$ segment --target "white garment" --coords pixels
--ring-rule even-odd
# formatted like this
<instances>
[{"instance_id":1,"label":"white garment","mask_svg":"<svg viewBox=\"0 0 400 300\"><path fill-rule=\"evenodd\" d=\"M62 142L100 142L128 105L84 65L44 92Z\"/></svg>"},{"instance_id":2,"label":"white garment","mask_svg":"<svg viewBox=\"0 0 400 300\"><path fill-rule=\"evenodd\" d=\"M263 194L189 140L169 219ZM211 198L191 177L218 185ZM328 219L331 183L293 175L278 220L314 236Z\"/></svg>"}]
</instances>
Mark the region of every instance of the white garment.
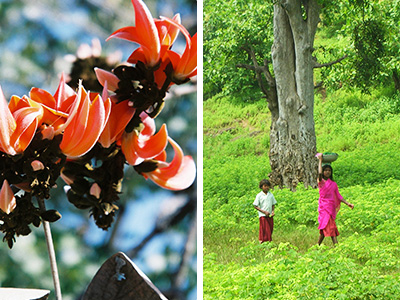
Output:
<instances>
[{"instance_id":1,"label":"white garment","mask_svg":"<svg viewBox=\"0 0 400 300\"><path fill-rule=\"evenodd\" d=\"M275 198L271 192L269 192L266 194L262 191L259 193L258 193L253 204L255 206L257 206L263 210L268 211L271 215L272 211L272 206L276 204L277 203ZM259 217L267 216L265 214L259 211L258 212Z\"/></svg>"}]
</instances>

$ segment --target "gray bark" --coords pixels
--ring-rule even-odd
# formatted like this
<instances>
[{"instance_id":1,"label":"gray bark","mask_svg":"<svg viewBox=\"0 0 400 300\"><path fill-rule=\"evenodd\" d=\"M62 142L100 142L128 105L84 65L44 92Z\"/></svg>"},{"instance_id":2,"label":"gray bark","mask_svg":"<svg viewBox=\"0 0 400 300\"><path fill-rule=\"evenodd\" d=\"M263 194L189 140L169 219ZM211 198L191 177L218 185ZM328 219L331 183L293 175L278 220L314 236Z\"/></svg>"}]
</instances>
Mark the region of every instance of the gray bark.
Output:
<instances>
[{"instance_id":1,"label":"gray bark","mask_svg":"<svg viewBox=\"0 0 400 300\"><path fill-rule=\"evenodd\" d=\"M278 108L272 118L270 137L270 163L272 171L269 177L274 184L294 190L300 181L306 186L316 187L316 181L317 161L314 157L316 150L316 143L313 112L314 103L313 62L312 54L313 50L313 43L318 22L320 8L315 0L284 0L274 3L274 43L272 47L272 61L275 78Z\"/></svg>"}]
</instances>

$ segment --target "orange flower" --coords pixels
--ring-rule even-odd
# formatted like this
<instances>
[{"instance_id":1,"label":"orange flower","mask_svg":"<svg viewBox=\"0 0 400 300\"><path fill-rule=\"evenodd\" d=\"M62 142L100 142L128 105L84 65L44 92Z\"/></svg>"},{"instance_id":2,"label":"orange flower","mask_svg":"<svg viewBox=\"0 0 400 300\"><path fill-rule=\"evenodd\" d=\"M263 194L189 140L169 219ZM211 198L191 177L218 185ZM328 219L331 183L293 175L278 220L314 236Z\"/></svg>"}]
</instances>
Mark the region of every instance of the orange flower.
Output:
<instances>
[{"instance_id":1,"label":"orange flower","mask_svg":"<svg viewBox=\"0 0 400 300\"><path fill-rule=\"evenodd\" d=\"M4 212L8 214L10 213L15 209L16 205L16 199L12 190L7 180L4 180L0 192L0 209Z\"/></svg>"},{"instance_id":2,"label":"orange flower","mask_svg":"<svg viewBox=\"0 0 400 300\"><path fill-rule=\"evenodd\" d=\"M40 161L39 160L35 160L31 162L31 166L34 172L35 171L39 171L44 169L45 168L44 164Z\"/></svg>"},{"instance_id":3,"label":"orange flower","mask_svg":"<svg viewBox=\"0 0 400 300\"><path fill-rule=\"evenodd\" d=\"M172 64L173 68L172 79L178 83L186 81L187 79L196 75L197 73L197 33L192 37L187 40L186 47L182 55L180 55L174 51L168 50L168 54Z\"/></svg>"},{"instance_id":4,"label":"orange flower","mask_svg":"<svg viewBox=\"0 0 400 300\"><path fill-rule=\"evenodd\" d=\"M164 150L167 145L167 141L168 137L166 126L164 123L161 128L157 134L155 134L155 123L152 118L148 117L146 113L142 113L140 116L144 126L140 133L135 130L129 133L125 131L122 136L121 143L121 149L124 154L126 159L129 164L134 166L141 163L146 159L150 159L157 156Z\"/></svg>"},{"instance_id":5,"label":"orange flower","mask_svg":"<svg viewBox=\"0 0 400 300\"><path fill-rule=\"evenodd\" d=\"M103 131L100 136L99 140L98 140L101 145L105 148L109 148L112 144L120 139L126 127L136 111L133 107L129 106L129 102L123 101L124 102L116 103L112 102L111 107L111 112L107 122Z\"/></svg>"},{"instance_id":6,"label":"orange flower","mask_svg":"<svg viewBox=\"0 0 400 300\"><path fill-rule=\"evenodd\" d=\"M132 107L128 101L124 101L117 103L111 100L111 111L109 117L105 126L99 138L98 142L105 148L109 148L111 144L119 140L122 136L123 132L135 113L136 109ZM119 79L112 73L99 68L95 68L96 75L99 81L104 87L102 96L104 100L110 98L108 93L108 89L115 91L118 87L118 83Z\"/></svg>"},{"instance_id":7,"label":"orange flower","mask_svg":"<svg viewBox=\"0 0 400 300\"><path fill-rule=\"evenodd\" d=\"M181 25L181 19L180 14L176 14L173 18L173 22L169 22L162 19L160 20L154 19L158 31L160 42L162 47L169 49L171 46L175 41L179 33L180 29L184 29L182 30L185 31L187 30Z\"/></svg>"},{"instance_id":8,"label":"orange flower","mask_svg":"<svg viewBox=\"0 0 400 300\"><path fill-rule=\"evenodd\" d=\"M20 98L13 96L9 106L0 87L0 151L1 151L10 155L15 155L24 151L28 147L36 132L38 125L38 120L43 114L43 110L41 106L36 104L27 97ZM16 106L16 99L23 100Z\"/></svg>"},{"instance_id":9,"label":"orange flower","mask_svg":"<svg viewBox=\"0 0 400 300\"><path fill-rule=\"evenodd\" d=\"M194 182L196 175L196 167L193 158L190 156L184 156L183 152L177 143L170 138L168 140L174 149L175 155L172 161L169 163L166 162L166 152L164 151L158 156L153 159L157 162L158 168L153 171L149 172L143 172L142 174L146 179L149 178L158 185L164 188L171 190L182 190L187 188Z\"/></svg>"},{"instance_id":10,"label":"orange flower","mask_svg":"<svg viewBox=\"0 0 400 300\"><path fill-rule=\"evenodd\" d=\"M172 19L162 18L161 20L153 19L150 12L145 4L140 0L132 0L135 12L135 26L124 27L119 29L109 36L107 40L114 38L124 39L133 42L137 43L141 46L134 51L128 59L128 62L135 64L139 61L141 61L149 67L154 67L162 60L166 52L172 45L175 41L177 36L180 31L185 35L188 34L186 29L181 24L181 19L179 14L176 14Z\"/></svg>"},{"instance_id":11,"label":"orange flower","mask_svg":"<svg viewBox=\"0 0 400 300\"><path fill-rule=\"evenodd\" d=\"M100 199L101 191L101 189L99 185L96 182L92 184L89 192L90 194L91 195L97 198L98 199Z\"/></svg>"},{"instance_id":12,"label":"orange flower","mask_svg":"<svg viewBox=\"0 0 400 300\"><path fill-rule=\"evenodd\" d=\"M140 60L150 67L157 65L159 63L161 46L157 28L149 10L142 0L131 0L135 13L135 26L125 27L114 32L107 40L114 37L138 43L141 47L133 53L140 57Z\"/></svg>"},{"instance_id":13,"label":"orange flower","mask_svg":"<svg viewBox=\"0 0 400 300\"><path fill-rule=\"evenodd\" d=\"M106 124L110 114L111 108L111 103L110 99L103 101L100 95L93 93L87 93L79 82L79 90L77 95L76 95L68 118L63 126L59 128L64 130L62 141L60 145L61 150L68 158L75 158L86 154L97 142Z\"/></svg>"},{"instance_id":14,"label":"orange flower","mask_svg":"<svg viewBox=\"0 0 400 300\"><path fill-rule=\"evenodd\" d=\"M65 82L64 76L62 75L57 90L53 96L45 90L38 88L31 88L30 95L32 102L39 104L45 112L39 120L40 130L43 130L43 134L44 138L51 137L54 135L63 134L63 136L60 148L63 153L70 158L78 157L87 153L95 144L104 128L110 114L111 106L111 101L107 98L104 102L101 96L96 93L87 93L84 89L81 82L79 82L78 94L71 89ZM13 102L13 106L17 107L21 105L21 101L17 99Z\"/></svg>"},{"instance_id":15,"label":"orange flower","mask_svg":"<svg viewBox=\"0 0 400 300\"><path fill-rule=\"evenodd\" d=\"M38 103L42 106L44 110L44 114L41 120L40 120L42 124L45 124L54 128L56 135L62 131L71 109L75 100L76 93L72 88L68 86L65 82L64 74L62 74L60 80L58 88L53 96L48 92L42 89L38 88L32 88L29 95L32 100Z\"/></svg>"},{"instance_id":16,"label":"orange flower","mask_svg":"<svg viewBox=\"0 0 400 300\"><path fill-rule=\"evenodd\" d=\"M97 78L100 83L104 88L105 90L109 90L115 92L118 88L118 83L120 80L118 77L111 72L98 68L94 68Z\"/></svg>"},{"instance_id":17,"label":"orange flower","mask_svg":"<svg viewBox=\"0 0 400 300\"><path fill-rule=\"evenodd\" d=\"M160 43L161 47L160 48L159 57L163 63L167 59L169 63L169 59L165 57L167 50L171 48L181 30L185 34L189 34L185 28L181 25L181 21L180 14L176 14L172 20L165 18L153 20L158 32L158 36ZM140 47L133 52L130 56L127 61L130 63L135 64L139 61L145 62L147 61L142 48ZM163 74L164 68L159 68Z\"/></svg>"}]
</instances>

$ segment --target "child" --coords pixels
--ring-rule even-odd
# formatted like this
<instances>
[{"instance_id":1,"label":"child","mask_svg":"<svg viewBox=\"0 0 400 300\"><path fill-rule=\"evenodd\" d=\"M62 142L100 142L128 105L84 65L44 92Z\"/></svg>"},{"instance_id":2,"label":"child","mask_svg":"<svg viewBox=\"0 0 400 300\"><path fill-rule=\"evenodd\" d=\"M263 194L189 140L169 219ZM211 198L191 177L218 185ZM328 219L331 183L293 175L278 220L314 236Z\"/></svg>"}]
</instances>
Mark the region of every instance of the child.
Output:
<instances>
[{"instance_id":1,"label":"child","mask_svg":"<svg viewBox=\"0 0 400 300\"><path fill-rule=\"evenodd\" d=\"M258 210L259 220L259 239L260 243L267 241L272 241L273 223L273 216L275 215L274 210L276 202L275 198L271 192L269 191L271 187L271 183L268 180L264 179L259 182L259 188L263 190L259 193L258 193L253 204L256 210Z\"/></svg>"},{"instance_id":2,"label":"child","mask_svg":"<svg viewBox=\"0 0 400 300\"><path fill-rule=\"evenodd\" d=\"M340 207L340 203L342 202L347 205L352 209L354 208L354 205L345 201L339 192L337 184L333 180L332 175L333 171L331 166L329 164L322 166L322 154L318 154L317 156L319 160L318 175L317 182L318 180L319 195L320 193L318 211L319 215L318 218L320 234L318 242L319 246L324 239L325 236L330 236L334 245L337 244L337 237L339 234L335 221L337 212L338 212Z\"/></svg>"}]
</instances>

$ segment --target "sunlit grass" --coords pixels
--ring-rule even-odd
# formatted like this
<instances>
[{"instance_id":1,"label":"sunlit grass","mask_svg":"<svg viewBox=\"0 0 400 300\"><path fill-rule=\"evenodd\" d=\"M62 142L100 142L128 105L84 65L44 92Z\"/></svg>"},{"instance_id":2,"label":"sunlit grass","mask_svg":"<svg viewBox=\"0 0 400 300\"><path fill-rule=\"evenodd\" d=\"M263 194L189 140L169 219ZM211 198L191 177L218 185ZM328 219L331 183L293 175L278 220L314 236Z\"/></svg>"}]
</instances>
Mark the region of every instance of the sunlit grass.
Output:
<instances>
[{"instance_id":1,"label":"sunlit grass","mask_svg":"<svg viewBox=\"0 0 400 300\"><path fill-rule=\"evenodd\" d=\"M255 252L253 258L261 263L267 263L271 258L266 258L265 253L269 247L275 247L282 243L291 245L299 254L303 254L317 245L319 233L316 227L301 225L290 225L283 228L275 227L272 238L273 242L269 243L265 241L265 245L259 246L258 235L258 221L255 217L255 224L251 228L245 229L237 229L222 233L215 231L204 231L204 243L205 255L212 253L217 264L242 263L247 259L240 255L241 251L245 248L251 247L259 247L260 250L259 252ZM331 249L333 245L331 238L327 237L322 244ZM338 239L340 244L349 234L345 233L344 235L340 235Z\"/></svg>"},{"instance_id":2,"label":"sunlit grass","mask_svg":"<svg viewBox=\"0 0 400 300\"><path fill-rule=\"evenodd\" d=\"M206 128L204 139L204 235L204 299L366 299L389 299L400 293L400 266L400 243L398 239L400 224L400 155L400 101L396 95L374 93L365 98L358 92L347 95L342 92L335 95L327 95L324 100L317 99L315 109L317 144L318 151L339 152L339 159L333 163L334 175L342 195L355 206L354 211L343 205L338 215L337 222L339 231L338 244L334 247L331 238L327 237L321 246L317 246L319 233L317 226L318 189L306 189L300 185L295 193L288 190L272 189L277 201L273 242L259 244L257 214L251 204L258 191L259 179L267 178L270 171L268 155L269 141L269 119L256 113L259 109L265 114L267 109L263 101L240 105L228 98L220 100L218 104L205 103L205 117L210 118L220 115L226 117L225 122L213 121L213 128ZM224 101L229 101L227 114L237 119L231 120L222 113Z\"/></svg>"}]
</instances>

